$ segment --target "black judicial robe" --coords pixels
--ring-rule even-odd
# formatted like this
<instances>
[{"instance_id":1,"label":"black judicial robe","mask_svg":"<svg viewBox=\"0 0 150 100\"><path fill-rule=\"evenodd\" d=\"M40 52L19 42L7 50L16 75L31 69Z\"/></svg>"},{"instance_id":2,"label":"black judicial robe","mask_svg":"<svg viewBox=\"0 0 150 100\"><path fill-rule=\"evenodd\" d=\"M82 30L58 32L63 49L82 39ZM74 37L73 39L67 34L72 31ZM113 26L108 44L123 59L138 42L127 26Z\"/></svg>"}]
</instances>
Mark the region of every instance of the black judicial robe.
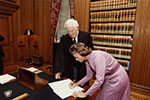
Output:
<instances>
[{"instance_id":1,"label":"black judicial robe","mask_svg":"<svg viewBox=\"0 0 150 100\"><path fill-rule=\"evenodd\" d=\"M62 36L59 44L58 45L56 53L54 59L55 59L54 62L54 73L60 72L63 73L62 76L67 77L73 79L73 67L76 67L78 71L77 75L78 79L76 80L79 80L83 78L86 74L86 69L85 62L81 63L75 60L75 58L70 54L69 49L70 47L73 43L72 38L67 34ZM92 42L92 39L89 33L81 31L79 31L78 38L78 42L81 42L85 44L93 49L94 49Z\"/></svg>"}]
</instances>

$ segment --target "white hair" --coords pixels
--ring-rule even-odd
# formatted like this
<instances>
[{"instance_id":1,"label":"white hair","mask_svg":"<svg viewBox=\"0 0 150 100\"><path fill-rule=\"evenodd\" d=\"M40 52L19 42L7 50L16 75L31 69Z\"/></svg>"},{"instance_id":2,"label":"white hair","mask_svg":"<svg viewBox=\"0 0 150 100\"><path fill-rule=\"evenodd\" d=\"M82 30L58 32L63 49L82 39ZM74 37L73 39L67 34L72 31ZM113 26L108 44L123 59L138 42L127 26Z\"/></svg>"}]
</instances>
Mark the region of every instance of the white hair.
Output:
<instances>
[{"instance_id":1,"label":"white hair","mask_svg":"<svg viewBox=\"0 0 150 100\"><path fill-rule=\"evenodd\" d=\"M78 20L73 19L69 19L65 22L64 27L65 29L68 25L71 26L71 25L76 28L79 26L79 25L77 21Z\"/></svg>"}]
</instances>

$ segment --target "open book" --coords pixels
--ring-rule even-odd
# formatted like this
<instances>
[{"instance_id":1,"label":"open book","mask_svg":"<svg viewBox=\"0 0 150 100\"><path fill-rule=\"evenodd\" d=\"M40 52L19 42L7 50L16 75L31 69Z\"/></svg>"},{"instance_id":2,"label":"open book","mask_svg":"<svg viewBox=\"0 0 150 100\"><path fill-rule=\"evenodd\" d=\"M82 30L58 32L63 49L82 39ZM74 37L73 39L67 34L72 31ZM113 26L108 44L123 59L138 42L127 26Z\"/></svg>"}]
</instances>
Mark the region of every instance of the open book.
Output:
<instances>
[{"instance_id":1,"label":"open book","mask_svg":"<svg viewBox=\"0 0 150 100\"><path fill-rule=\"evenodd\" d=\"M84 89L78 86L75 87L71 89L70 90L69 83L72 82L70 79L66 79L66 80L57 81L57 82L48 83L48 84L53 90L60 98L64 99L72 95L74 91L80 91L84 90Z\"/></svg>"},{"instance_id":2,"label":"open book","mask_svg":"<svg viewBox=\"0 0 150 100\"><path fill-rule=\"evenodd\" d=\"M0 84L4 84L9 82L12 81L16 80L16 77L13 76L8 74L3 74L5 75L1 75L0 78Z\"/></svg>"}]
</instances>

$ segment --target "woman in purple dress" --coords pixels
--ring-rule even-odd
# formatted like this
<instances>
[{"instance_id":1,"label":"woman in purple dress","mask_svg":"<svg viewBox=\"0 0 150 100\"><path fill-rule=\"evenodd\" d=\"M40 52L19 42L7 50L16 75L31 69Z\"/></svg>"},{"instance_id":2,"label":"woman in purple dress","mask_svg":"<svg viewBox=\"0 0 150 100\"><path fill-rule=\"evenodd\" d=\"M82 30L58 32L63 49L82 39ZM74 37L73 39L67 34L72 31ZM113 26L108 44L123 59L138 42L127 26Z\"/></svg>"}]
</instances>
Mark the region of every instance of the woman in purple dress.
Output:
<instances>
[{"instance_id":1,"label":"woman in purple dress","mask_svg":"<svg viewBox=\"0 0 150 100\"><path fill-rule=\"evenodd\" d=\"M77 44L73 44L70 48L70 53L75 57L77 61L81 62L85 61L86 63L87 73L85 77L78 82L74 83L75 84L70 83L70 88L72 88L78 85L80 85L82 86L93 77L93 76L95 72L95 75L96 79L92 85L86 92L78 91L74 92L73 95L73 96L81 98L85 98L85 97L93 95L97 90L99 88L100 88L100 92L98 94L96 98L96 100L130 100L130 88L128 76L124 68L120 65L116 59L115 59L109 54L105 52L98 50L93 50L82 43L75 43Z\"/></svg>"}]
</instances>

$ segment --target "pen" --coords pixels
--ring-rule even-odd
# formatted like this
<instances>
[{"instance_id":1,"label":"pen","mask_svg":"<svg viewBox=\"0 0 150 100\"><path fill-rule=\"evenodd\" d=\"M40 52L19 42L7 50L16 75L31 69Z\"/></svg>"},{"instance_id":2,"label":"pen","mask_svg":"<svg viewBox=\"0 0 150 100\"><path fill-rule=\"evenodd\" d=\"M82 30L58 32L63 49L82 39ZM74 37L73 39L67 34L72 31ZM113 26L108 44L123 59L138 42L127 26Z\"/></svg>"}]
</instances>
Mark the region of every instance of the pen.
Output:
<instances>
[{"instance_id":1,"label":"pen","mask_svg":"<svg viewBox=\"0 0 150 100\"><path fill-rule=\"evenodd\" d=\"M73 80L72 85L74 84L76 80Z\"/></svg>"},{"instance_id":2,"label":"pen","mask_svg":"<svg viewBox=\"0 0 150 100\"><path fill-rule=\"evenodd\" d=\"M72 87L73 89L73 85L74 85L76 80L73 80L71 88Z\"/></svg>"}]
</instances>

